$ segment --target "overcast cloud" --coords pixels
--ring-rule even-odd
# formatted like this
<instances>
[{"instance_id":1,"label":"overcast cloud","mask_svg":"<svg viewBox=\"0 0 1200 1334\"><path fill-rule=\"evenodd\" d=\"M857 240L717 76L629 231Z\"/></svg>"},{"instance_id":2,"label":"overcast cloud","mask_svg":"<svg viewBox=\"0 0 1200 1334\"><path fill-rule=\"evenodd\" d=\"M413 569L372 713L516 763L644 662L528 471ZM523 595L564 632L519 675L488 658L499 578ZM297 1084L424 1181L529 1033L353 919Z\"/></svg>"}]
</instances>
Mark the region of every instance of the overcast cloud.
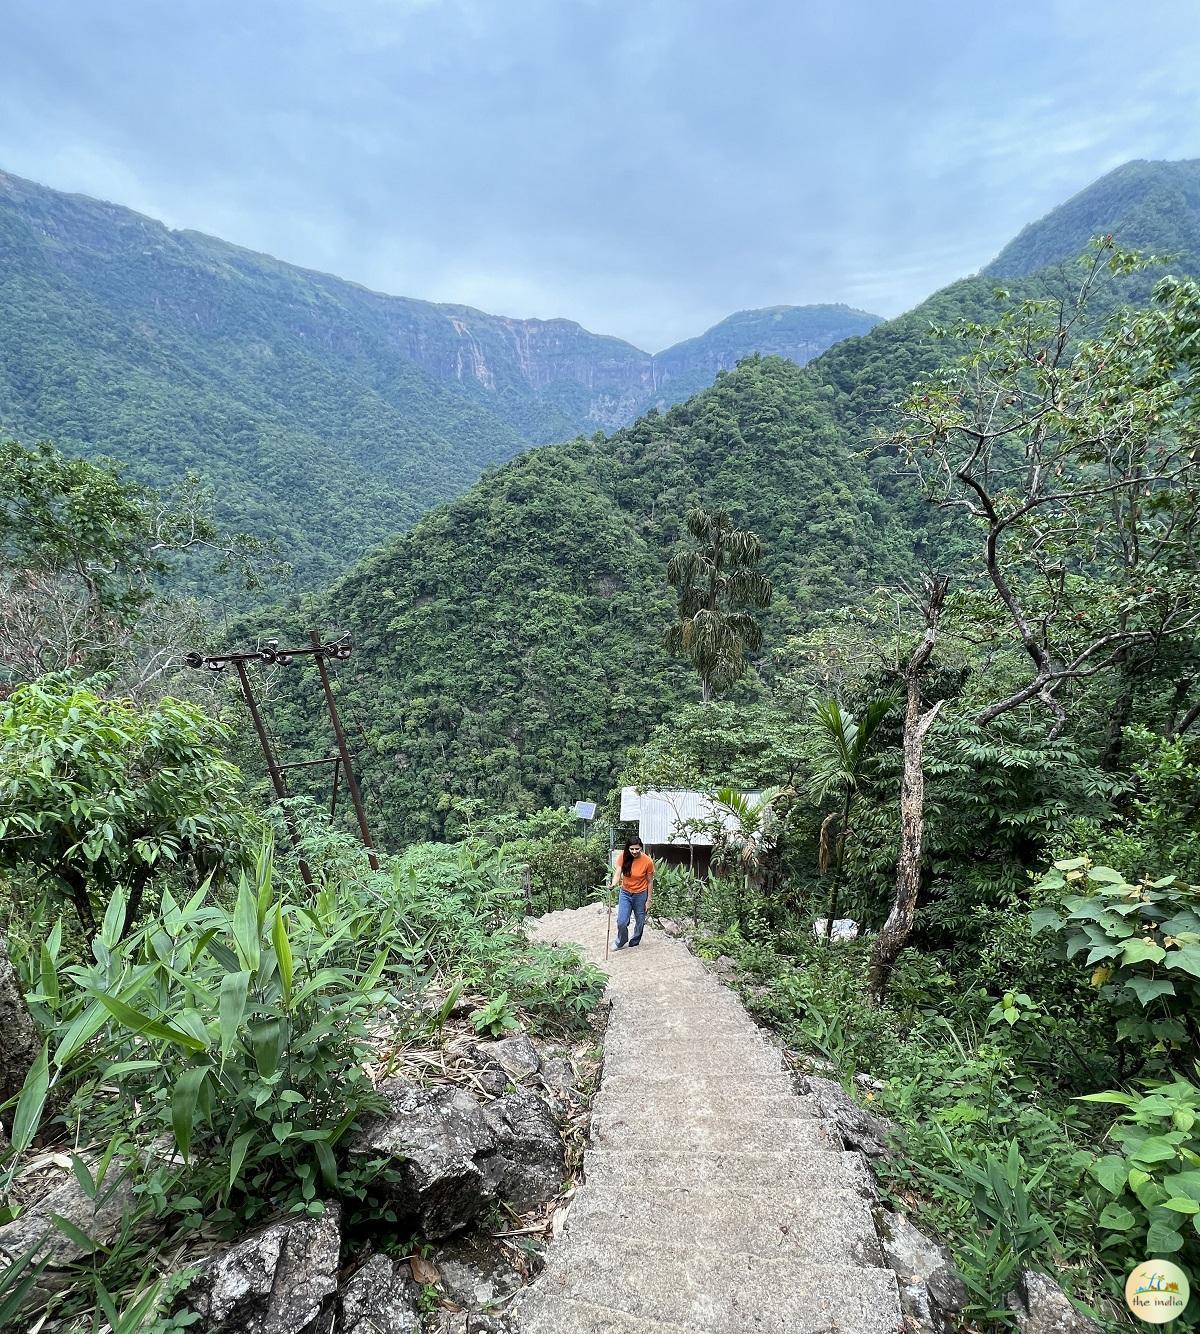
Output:
<instances>
[{"instance_id":1,"label":"overcast cloud","mask_svg":"<svg viewBox=\"0 0 1200 1334\"><path fill-rule=\"evenodd\" d=\"M1200 157L1200 3L1185 0L1013 0L1002 6L943 0L383 0L5 0L0 15L5 87L0 115L0 169L105 199L391 293L457 302L512 316L565 316L653 351L699 332L737 308L839 300L890 316L989 260L1023 226L1126 159Z\"/></svg>"}]
</instances>

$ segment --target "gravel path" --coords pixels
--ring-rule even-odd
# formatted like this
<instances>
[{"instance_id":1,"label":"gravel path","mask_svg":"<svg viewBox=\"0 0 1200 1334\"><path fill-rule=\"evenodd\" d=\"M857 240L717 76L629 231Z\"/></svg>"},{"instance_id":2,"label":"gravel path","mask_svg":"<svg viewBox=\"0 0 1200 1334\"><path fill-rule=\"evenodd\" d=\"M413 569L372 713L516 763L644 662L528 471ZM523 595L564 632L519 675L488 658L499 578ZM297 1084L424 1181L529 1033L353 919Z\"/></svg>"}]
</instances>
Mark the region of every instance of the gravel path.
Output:
<instances>
[{"instance_id":1,"label":"gravel path","mask_svg":"<svg viewBox=\"0 0 1200 1334\"><path fill-rule=\"evenodd\" d=\"M586 958L607 969L612 1012L607 1031L602 1083L593 1108L591 1144L584 1158L585 1183L575 1196L563 1236L548 1249L546 1271L513 1303L513 1324L524 1334L813 1334L819 1331L891 1334L902 1328L895 1275L883 1263L870 1210L870 1177L859 1154L844 1151L794 1088L778 1051L752 1022L735 996L718 982L681 942L648 928L640 946L603 956L608 914L600 907L549 913L533 926L535 939L577 942Z\"/></svg>"}]
</instances>

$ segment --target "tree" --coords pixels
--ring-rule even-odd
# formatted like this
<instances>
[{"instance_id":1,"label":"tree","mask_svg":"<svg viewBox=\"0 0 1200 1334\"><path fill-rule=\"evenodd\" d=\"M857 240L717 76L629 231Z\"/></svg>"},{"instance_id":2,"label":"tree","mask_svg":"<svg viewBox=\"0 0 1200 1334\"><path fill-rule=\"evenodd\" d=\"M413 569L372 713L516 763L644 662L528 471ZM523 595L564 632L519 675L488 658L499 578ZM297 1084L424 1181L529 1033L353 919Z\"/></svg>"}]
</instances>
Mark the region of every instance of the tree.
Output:
<instances>
[{"instance_id":1,"label":"tree","mask_svg":"<svg viewBox=\"0 0 1200 1334\"><path fill-rule=\"evenodd\" d=\"M743 876L746 889L750 890L762 884L768 862L778 847L782 824L780 809L794 794L790 788L772 787L753 797L730 787L722 787L715 794L716 811L709 825L713 839L713 861L720 866L736 868Z\"/></svg>"},{"instance_id":2,"label":"tree","mask_svg":"<svg viewBox=\"0 0 1200 1334\"><path fill-rule=\"evenodd\" d=\"M169 495L161 495L123 479L120 464L67 457L46 442L30 450L9 440L0 444L0 684L32 680L45 673L73 669L119 672L123 686L135 692L155 680L178 655L182 635L197 632L196 604L185 597L160 591L174 557L203 553L215 562L215 573L234 571L248 588L259 580L258 562L269 547L257 539L224 533L213 517L213 495L194 473Z\"/></svg>"},{"instance_id":3,"label":"tree","mask_svg":"<svg viewBox=\"0 0 1200 1334\"><path fill-rule=\"evenodd\" d=\"M711 702L715 692L734 684L745 672L747 651L754 651L762 644L762 631L747 608L767 608L773 591L769 579L756 569L763 553L761 542L751 530L733 528L727 512L692 509L686 517L687 530L698 544L696 549L674 555L667 565L667 580L678 591L678 621L668 629L666 640L669 651L689 658L700 675L702 702Z\"/></svg>"},{"instance_id":4,"label":"tree","mask_svg":"<svg viewBox=\"0 0 1200 1334\"><path fill-rule=\"evenodd\" d=\"M1093 251L1078 289L1070 296L1017 301L992 323L963 323L956 332L971 348L955 366L919 384L905 406L906 422L894 438L919 473L930 501L968 516L982 534L981 572L999 603L991 602L993 631L1016 640L1033 671L977 713L981 725L1027 703L1038 702L1052 714L1051 738L1063 734L1073 686L1114 666L1136 674L1169 642L1192 637L1200 620L1200 583L1196 578L1200 512L1200 283L1168 276L1156 284L1151 308L1112 315L1097 338L1086 338L1089 313L1108 273L1126 273L1144 265L1137 257L1116 252L1108 238Z\"/></svg>"},{"instance_id":5,"label":"tree","mask_svg":"<svg viewBox=\"0 0 1200 1334\"><path fill-rule=\"evenodd\" d=\"M840 796L840 808L829 814L822 823L820 837L820 859L823 872L832 866L825 930L826 944L831 941L844 862L846 840L850 832L853 803L863 777L872 739L894 703L889 695L867 704L860 719L856 719L834 699L816 705L814 735L818 746L811 788L814 800L820 805L830 795ZM834 855L829 855L831 836Z\"/></svg>"},{"instance_id":6,"label":"tree","mask_svg":"<svg viewBox=\"0 0 1200 1334\"><path fill-rule=\"evenodd\" d=\"M923 581L921 607L925 631L903 670L906 698L900 802L900 851L897 864L895 897L887 919L873 945L868 972L868 989L876 1004L881 1004L896 961L911 935L921 880L924 825L924 741L945 703L942 698L923 708L921 673L933 653L948 584L947 578L927 576Z\"/></svg>"},{"instance_id":7,"label":"tree","mask_svg":"<svg viewBox=\"0 0 1200 1334\"><path fill-rule=\"evenodd\" d=\"M125 700L107 700L65 678L52 677L16 688L0 712L0 870L29 874L39 888L48 888L71 902L85 931L92 932L116 886L127 895L126 928L136 919L147 883L172 868L188 869L198 878L239 868L249 817L238 796L240 773L220 753L229 739L224 729L195 707L165 697L144 710Z\"/></svg>"}]
</instances>

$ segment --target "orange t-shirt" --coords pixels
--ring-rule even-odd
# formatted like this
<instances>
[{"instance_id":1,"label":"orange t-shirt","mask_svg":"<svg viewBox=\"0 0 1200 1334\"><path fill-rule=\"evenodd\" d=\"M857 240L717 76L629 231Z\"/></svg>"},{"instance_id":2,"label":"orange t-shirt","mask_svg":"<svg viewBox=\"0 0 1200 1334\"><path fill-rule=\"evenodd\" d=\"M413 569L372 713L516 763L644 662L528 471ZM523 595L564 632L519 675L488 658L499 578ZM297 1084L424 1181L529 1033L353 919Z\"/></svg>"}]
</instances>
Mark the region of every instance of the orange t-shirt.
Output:
<instances>
[{"instance_id":1,"label":"orange t-shirt","mask_svg":"<svg viewBox=\"0 0 1200 1334\"><path fill-rule=\"evenodd\" d=\"M655 862L644 852L634 858L629 874L621 874L621 883L626 892L633 894L641 893L647 890L655 868ZM618 853L617 867L618 871L623 863L623 853Z\"/></svg>"}]
</instances>

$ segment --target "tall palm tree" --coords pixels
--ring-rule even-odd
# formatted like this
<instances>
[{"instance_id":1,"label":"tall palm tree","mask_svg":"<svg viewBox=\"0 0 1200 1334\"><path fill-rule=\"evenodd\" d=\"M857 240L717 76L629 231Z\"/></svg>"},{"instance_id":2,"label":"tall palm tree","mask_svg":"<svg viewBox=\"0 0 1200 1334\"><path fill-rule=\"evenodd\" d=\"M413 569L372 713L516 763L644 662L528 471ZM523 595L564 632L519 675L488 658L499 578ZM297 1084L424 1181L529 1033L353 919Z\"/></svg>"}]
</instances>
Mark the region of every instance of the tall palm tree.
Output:
<instances>
[{"instance_id":1,"label":"tall palm tree","mask_svg":"<svg viewBox=\"0 0 1200 1334\"><path fill-rule=\"evenodd\" d=\"M746 888L750 889L760 881L767 858L777 843L780 823L779 806L793 794L791 789L777 786L766 789L755 798L730 787L723 787L715 793L714 802L725 814L717 812L720 828L714 835L719 861L737 866L744 876ZM734 823L730 828L730 815Z\"/></svg>"},{"instance_id":2,"label":"tall palm tree","mask_svg":"<svg viewBox=\"0 0 1200 1334\"><path fill-rule=\"evenodd\" d=\"M756 650L762 643L762 631L748 609L768 607L772 592L770 580L755 568L763 555L762 543L751 530L734 528L726 512L692 509L686 516L687 529L698 545L673 557L667 564L667 580L678 592L678 620L666 633L667 648L690 659L700 675L702 702L709 703L715 692L735 683L745 671L747 652Z\"/></svg>"},{"instance_id":3,"label":"tall palm tree","mask_svg":"<svg viewBox=\"0 0 1200 1334\"><path fill-rule=\"evenodd\" d=\"M819 806L831 795L840 797L840 808L827 816L821 827L821 869L825 870L832 859L833 865L825 928L825 942L830 942L838 904L838 895L853 802L859 788L872 738L895 702L893 697L885 696L872 701L858 720L833 699L818 704L814 711L816 726L813 732L819 743L817 766L811 781L812 795ZM829 856L830 825L836 822L833 858Z\"/></svg>"}]
</instances>

